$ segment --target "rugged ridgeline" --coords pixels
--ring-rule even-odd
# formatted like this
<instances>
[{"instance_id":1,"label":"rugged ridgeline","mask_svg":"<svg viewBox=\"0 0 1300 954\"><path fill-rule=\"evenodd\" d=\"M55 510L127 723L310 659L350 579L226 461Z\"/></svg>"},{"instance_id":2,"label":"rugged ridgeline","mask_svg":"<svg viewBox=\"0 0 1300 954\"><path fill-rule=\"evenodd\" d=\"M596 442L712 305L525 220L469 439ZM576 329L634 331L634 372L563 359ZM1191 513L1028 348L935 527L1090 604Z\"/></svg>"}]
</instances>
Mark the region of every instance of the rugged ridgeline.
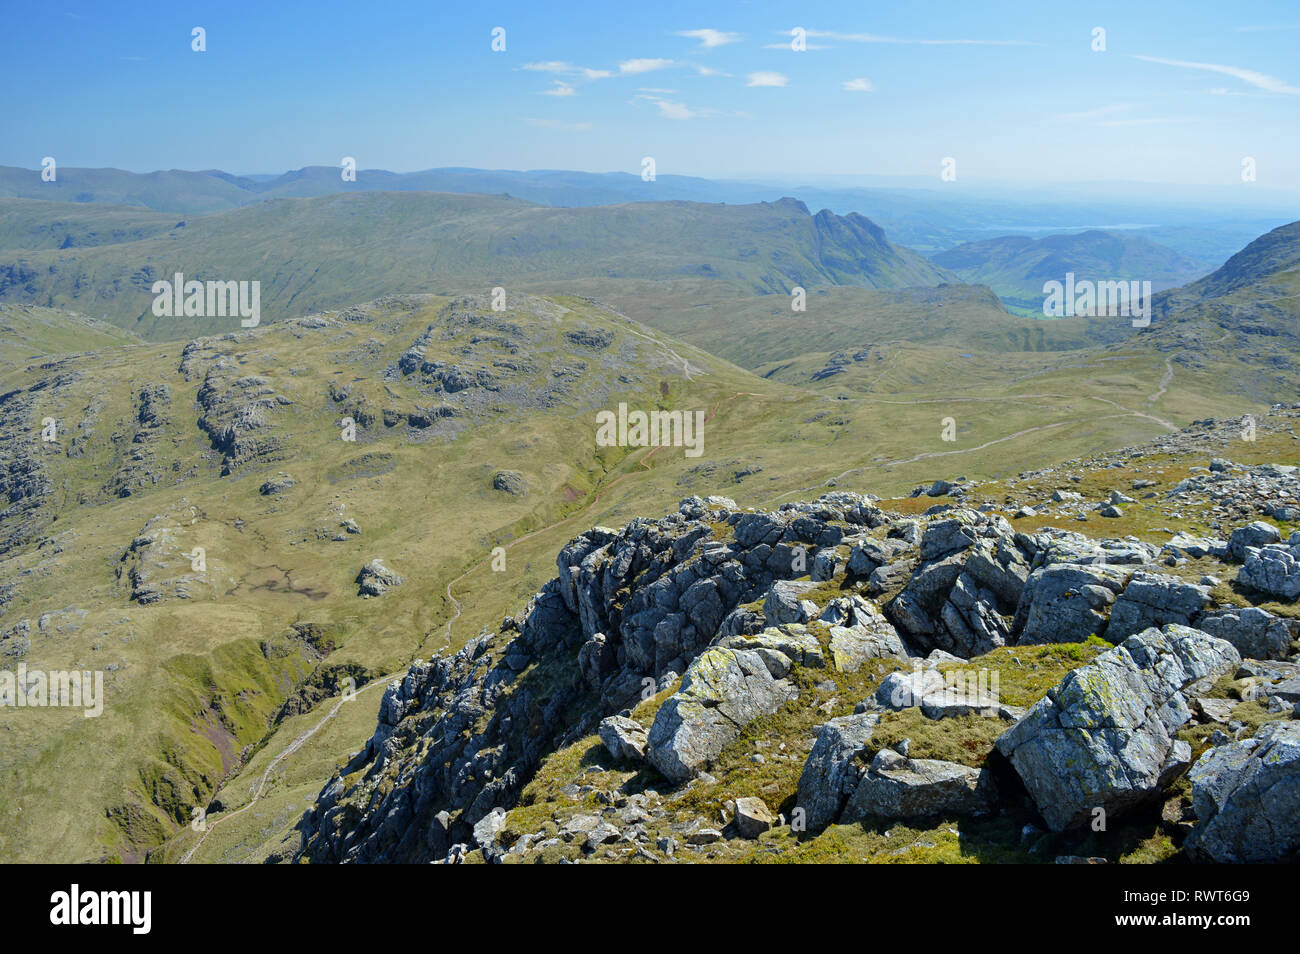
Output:
<instances>
[{"instance_id":1,"label":"rugged ridgeline","mask_svg":"<svg viewBox=\"0 0 1300 954\"><path fill-rule=\"evenodd\" d=\"M941 482L921 493L956 499L911 516L882 509L873 497L840 491L771 511L741 510L727 497L687 498L675 514L582 533L559 552L556 575L498 635L484 634L455 653L419 662L386 690L375 735L332 779L301 823L301 858L315 862L740 859L762 857L889 859L944 856L1013 861L1082 856L1240 861L1295 859L1300 851L1300 624L1300 530L1300 482L1294 465L1243 466L1215 458L1165 494L1168 509L1199 507L1215 516L1221 536L1172 535L1163 546L1126 538L1097 539L1059 528L1015 529L1038 510L1120 517L1124 494L1093 503L1066 489L1039 500L1043 486L1070 486L1069 473L1210 444L1237 421L1198 430L1116 454L1020 477L1025 502L982 500L978 484ZM1258 426L1293 435L1299 406L1276 409Z\"/></svg>"},{"instance_id":2,"label":"rugged ridgeline","mask_svg":"<svg viewBox=\"0 0 1300 954\"><path fill-rule=\"evenodd\" d=\"M1258 357L1261 364L1292 365L1294 345L1300 336L1300 221L1270 231L1247 245L1212 274L1185 286L1156 295L1153 304L1152 328L1182 348L1203 352L1212 349L1241 352Z\"/></svg>"}]
</instances>

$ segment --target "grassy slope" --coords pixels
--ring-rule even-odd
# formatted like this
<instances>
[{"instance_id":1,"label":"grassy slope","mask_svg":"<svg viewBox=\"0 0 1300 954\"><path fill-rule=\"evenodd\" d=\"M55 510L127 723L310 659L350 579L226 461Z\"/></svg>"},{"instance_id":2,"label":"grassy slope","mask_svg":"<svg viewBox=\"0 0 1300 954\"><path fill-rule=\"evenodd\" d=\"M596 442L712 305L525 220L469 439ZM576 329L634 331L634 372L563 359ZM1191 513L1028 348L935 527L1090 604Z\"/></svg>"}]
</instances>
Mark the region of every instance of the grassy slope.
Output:
<instances>
[{"instance_id":1,"label":"grassy slope","mask_svg":"<svg viewBox=\"0 0 1300 954\"><path fill-rule=\"evenodd\" d=\"M21 548L3 560L3 577L21 585L0 619L0 631L52 612L49 630L33 635L25 660L31 668L110 667L106 715L90 721L58 710L6 710L4 763L29 766L24 773L6 771L0 789L4 817L24 819L0 834L0 856L10 859L48 857L53 842L59 858L135 857L218 783L242 750L254 751L281 703L308 671L350 666L360 675L401 669L451 613L441 594L449 580L486 557L492 545L558 517L636 463L622 450L599 459L591 442L593 411L623 398L640 407L662 402L708 408L746 386L774 404L788 400L787 391L676 344L670 351L689 353L697 380L682 379L678 361L643 331L575 301L558 321L504 315L541 336L528 350L544 376L552 361L587 360L588 370L565 399L544 408L474 411L456 440L426 439L402 426L363 429L355 446L340 442L335 422L364 391L376 405L410 409L432 403L407 381L381 383L380 374L435 317L439 301L414 310L379 308L366 320L323 329L277 327L216 345L247 373L264 375L292 404L274 411L271 430L289 442L282 459L222 477L206 436L195 427L198 381L177 375L179 345L148 345L65 359L60 370L77 375L68 390L39 398L32 417L56 416L65 435L76 434L94 406L94 425L84 457L66 457L67 442L38 448L56 489L50 503L57 543ZM192 598L138 606L118 574L125 546L153 519L174 529L181 554L196 544L207 549L208 573ZM160 484L123 500L101 490L121 455L113 435L131 434L137 388L161 381L171 385L170 420L156 447ZM359 600L353 579L363 563L380 556L408 581L379 600ZM549 560L512 559L504 584L513 603L550 574ZM562 332L582 327L607 328L615 338L606 355L575 355L563 350ZM323 661L284 635L294 621L318 624L336 646ZM521 470L532 489L523 498L490 489L496 468ZM299 483L282 496L260 496L261 482L283 469ZM464 337L431 347L428 359L458 360ZM360 377L349 401L334 403L327 386ZM341 515L356 519L364 533L335 542ZM468 615L455 634L461 640L487 618ZM127 821L119 827L104 821L109 808ZM40 376L12 371L11 383ZM65 785L69 771L82 780L75 788ZM222 726L214 744L209 722ZM187 570L177 553L171 569Z\"/></svg>"},{"instance_id":2,"label":"grassy slope","mask_svg":"<svg viewBox=\"0 0 1300 954\"><path fill-rule=\"evenodd\" d=\"M947 284L934 287L875 289L846 286L809 286L805 312L793 312L790 295L777 294L754 296L729 283L694 280L671 281L588 279L537 283L536 290L571 292L595 297L634 318L738 364L767 373L776 364L805 354L869 348L881 344L906 342L968 351L1033 352L1091 348L1124 339L1132 330L1125 321L1080 318L1052 322L1010 315L986 286Z\"/></svg>"},{"instance_id":3,"label":"grassy slope","mask_svg":"<svg viewBox=\"0 0 1300 954\"><path fill-rule=\"evenodd\" d=\"M0 305L0 368L37 360L44 357L138 343L138 339L131 333L108 323L71 312L26 305Z\"/></svg>"}]
</instances>

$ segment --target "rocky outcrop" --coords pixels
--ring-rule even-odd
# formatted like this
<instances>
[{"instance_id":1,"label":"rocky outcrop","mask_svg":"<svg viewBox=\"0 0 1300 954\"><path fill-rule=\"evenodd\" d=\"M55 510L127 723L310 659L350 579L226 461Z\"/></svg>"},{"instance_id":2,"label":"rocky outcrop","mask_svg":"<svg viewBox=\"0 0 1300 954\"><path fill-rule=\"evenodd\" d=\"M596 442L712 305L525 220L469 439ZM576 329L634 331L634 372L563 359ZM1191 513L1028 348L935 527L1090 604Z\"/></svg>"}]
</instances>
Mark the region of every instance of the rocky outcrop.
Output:
<instances>
[{"instance_id":1,"label":"rocky outcrop","mask_svg":"<svg viewBox=\"0 0 1300 954\"><path fill-rule=\"evenodd\" d=\"M1174 736L1193 716L1233 718L1209 693L1210 686L1241 663L1233 642L1282 652L1278 618L1209 604L1209 584L1193 585L1158 572L1159 548L1130 539L1096 541L1057 529L1019 534L1000 516L953 508L918 518L890 516L866 496L836 493L771 511L740 511L731 499L688 497L674 514L580 533L557 554L557 574L497 636L485 635L460 652L419 664L387 691L374 737L325 789L302 823L303 856L313 860L379 861L452 859L482 833L488 859L568 845L603 856L626 837L643 853L652 841L628 832L638 816L618 796L588 823L557 816L547 834L531 830L512 845L487 815L512 806L547 754L595 733L603 743L592 759L670 785L713 786L707 773L754 722L802 702L795 686L808 687L815 706L832 715L837 691L876 658L920 665L889 675L851 715L821 725L802 769L796 802L811 829L852 819L981 814L997 808L992 773L1015 771L1050 827L1061 830L1088 821L1094 809L1122 813L1159 794L1190 763L1191 747ZM996 686L964 683L950 664L1003 645L1084 640L1156 621L1164 628L1147 628L1075 671L1027 713L999 703ZM924 717L969 727L971 714L1012 721L986 769L911 756L908 744L881 751L870 740L881 720L914 719L881 713L916 706ZM676 827L669 841L697 851L740 830L732 801L722 819ZM1245 674L1269 706L1286 705L1294 674L1250 663ZM818 564L843 584L842 592L804 579ZM756 744L754 765L801 756ZM667 697L644 722L630 718L631 710L655 695ZM1202 622L1224 638L1188 628ZM754 805L753 832L764 821Z\"/></svg>"},{"instance_id":2,"label":"rocky outcrop","mask_svg":"<svg viewBox=\"0 0 1300 954\"><path fill-rule=\"evenodd\" d=\"M405 582L405 578L386 567L380 559L373 559L360 570L356 579L358 586L358 595L366 598L380 596L389 589Z\"/></svg>"},{"instance_id":3,"label":"rocky outcrop","mask_svg":"<svg viewBox=\"0 0 1300 954\"><path fill-rule=\"evenodd\" d=\"M685 673L680 690L662 705L647 737L648 757L671 777L686 777L717 754L745 721L795 698L794 685L772 672L811 663L814 644L789 627L771 632L751 649L719 645L724 619L738 620L732 637L746 639L763 635L737 607L760 599L776 580L794 576L794 553L837 544L846 529L880 523L880 512L866 497L839 493L769 513L736 513L725 500L687 499L678 512L659 520L635 520L619 530L596 527L572 540L557 556L557 576L533 598L517 625L519 635L508 642L488 635L458 653L416 665L385 694L378 729L364 750L327 786L302 822L303 856L314 860L358 861L427 860L444 857L454 843L471 843L473 826L494 807L510 806L545 754L598 728L601 720L639 702L648 685L663 691ZM735 539L719 541L710 529L720 521L731 527ZM448 817L436 827L425 821L442 812Z\"/></svg>"},{"instance_id":4,"label":"rocky outcrop","mask_svg":"<svg viewBox=\"0 0 1300 954\"><path fill-rule=\"evenodd\" d=\"M1019 635L1019 643L1076 642L1105 633L1111 608L1122 589L1126 573L1114 567L1063 563L1051 565L1036 571L1029 577L1014 622L1014 629Z\"/></svg>"},{"instance_id":5,"label":"rocky outcrop","mask_svg":"<svg viewBox=\"0 0 1300 954\"><path fill-rule=\"evenodd\" d=\"M830 719L820 727L812 749L803 767L799 781L796 806L804 811L804 822L809 831L818 831L839 818L844 807L856 788L862 767L860 757L867 751L880 716L872 712Z\"/></svg>"},{"instance_id":6,"label":"rocky outcrop","mask_svg":"<svg viewBox=\"0 0 1300 954\"><path fill-rule=\"evenodd\" d=\"M1185 626L1170 625L1135 635L1085 666L1071 672L996 742L997 749L1010 760L1049 827L1057 831L1085 824L1099 808L1109 815L1120 814L1158 795L1190 763L1191 747L1173 736L1192 716L1189 697L1199 694L1221 676L1235 671L1241 657L1229 643Z\"/></svg>"},{"instance_id":7,"label":"rocky outcrop","mask_svg":"<svg viewBox=\"0 0 1300 954\"><path fill-rule=\"evenodd\" d=\"M114 496L127 497L158 484L163 478L163 471L156 459L160 440L170 420L171 389L165 382L145 386L139 391L134 433L129 444L121 449L121 458L109 483L109 490Z\"/></svg>"},{"instance_id":8,"label":"rocky outcrop","mask_svg":"<svg viewBox=\"0 0 1300 954\"><path fill-rule=\"evenodd\" d=\"M753 651L712 648L701 654L687 670L680 689L660 707L649 733L648 760L667 778L675 782L684 781L703 769L754 719L771 714L798 694L789 682L774 678L762 656Z\"/></svg>"},{"instance_id":9,"label":"rocky outcrop","mask_svg":"<svg viewBox=\"0 0 1300 954\"><path fill-rule=\"evenodd\" d=\"M1291 656L1291 643L1300 636L1300 621L1278 617L1259 607L1247 607L1219 611L1202 616L1197 623L1197 628L1231 643L1243 657L1261 660L1286 660Z\"/></svg>"},{"instance_id":10,"label":"rocky outcrop","mask_svg":"<svg viewBox=\"0 0 1300 954\"><path fill-rule=\"evenodd\" d=\"M1152 627L1158 627L1171 623L1189 626L1210 603L1209 588L1150 573L1137 572L1131 577L1113 606L1105 632L1108 640L1115 643Z\"/></svg>"},{"instance_id":11,"label":"rocky outcrop","mask_svg":"<svg viewBox=\"0 0 1300 954\"><path fill-rule=\"evenodd\" d=\"M514 496L525 496L528 491L527 483L521 472L510 470L503 470L495 473L492 480L493 489Z\"/></svg>"},{"instance_id":12,"label":"rocky outcrop","mask_svg":"<svg viewBox=\"0 0 1300 954\"><path fill-rule=\"evenodd\" d=\"M283 459L285 439L272 433L273 419L278 408L292 402L277 393L267 376L244 374L238 362L222 354L214 359L207 370L197 396L200 407L199 427L209 436L213 447L222 454L222 476L229 475L253 462L268 463Z\"/></svg>"},{"instance_id":13,"label":"rocky outcrop","mask_svg":"<svg viewBox=\"0 0 1300 954\"><path fill-rule=\"evenodd\" d=\"M1024 536L1016 534L1004 518L960 509L929 525L920 536L920 563L901 592L884 607L886 615L906 641L922 653L936 648L964 657L982 654L1006 643L1011 635L1011 623L1029 572L1030 553L1026 549Z\"/></svg>"},{"instance_id":14,"label":"rocky outcrop","mask_svg":"<svg viewBox=\"0 0 1300 954\"><path fill-rule=\"evenodd\" d=\"M818 618L829 627L829 647L831 663L838 671L851 673L859 670L869 659L907 656L907 650L896 630L873 603L858 596L832 599Z\"/></svg>"}]
</instances>

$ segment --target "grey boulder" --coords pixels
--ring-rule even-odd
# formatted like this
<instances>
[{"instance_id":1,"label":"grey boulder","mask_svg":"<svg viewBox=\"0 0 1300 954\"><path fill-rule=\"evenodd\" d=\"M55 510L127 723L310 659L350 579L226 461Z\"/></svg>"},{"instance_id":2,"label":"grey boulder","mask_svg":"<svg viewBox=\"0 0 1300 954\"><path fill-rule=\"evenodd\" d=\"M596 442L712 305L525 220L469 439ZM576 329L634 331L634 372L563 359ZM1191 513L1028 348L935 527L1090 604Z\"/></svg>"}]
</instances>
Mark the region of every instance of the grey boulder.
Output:
<instances>
[{"instance_id":1,"label":"grey boulder","mask_svg":"<svg viewBox=\"0 0 1300 954\"><path fill-rule=\"evenodd\" d=\"M1221 676L1235 671L1241 658L1232 644L1193 629L1173 624L1139 634L1070 673L997 741L997 749L1009 759L1049 827L1057 831L1085 824L1099 807L1113 816L1155 797L1185 769L1191 758L1190 746L1173 735L1193 717L1188 696L1200 695Z\"/></svg>"},{"instance_id":2,"label":"grey boulder","mask_svg":"<svg viewBox=\"0 0 1300 954\"><path fill-rule=\"evenodd\" d=\"M868 747L880 717L872 712L831 719L820 727L812 749L804 765L798 784L796 806L804 810L804 821L809 831L818 831L837 819L856 787L861 767L857 759Z\"/></svg>"},{"instance_id":3,"label":"grey boulder","mask_svg":"<svg viewBox=\"0 0 1300 954\"><path fill-rule=\"evenodd\" d=\"M675 782L685 781L700 771L739 735L745 725L755 719L772 713L797 696L797 690L789 683L773 677L764 659L756 652L714 646L700 654L688 667L679 690L660 707L648 735L648 759L668 779Z\"/></svg>"},{"instance_id":4,"label":"grey boulder","mask_svg":"<svg viewBox=\"0 0 1300 954\"><path fill-rule=\"evenodd\" d=\"M987 771L940 760L908 758L890 749L882 749L873 759L869 768L861 777L840 818L843 823L858 821L871 817L902 819L941 815L979 816L991 813L995 807L996 791L991 775Z\"/></svg>"},{"instance_id":5,"label":"grey boulder","mask_svg":"<svg viewBox=\"0 0 1300 954\"><path fill-rule=\"evenodd\" d=\"M629 717L616 715L603 719L598 728L598 735L604 745L614 759L620 761L636 762L644 759L648 742L648 731L639 723Z\"/></svg>"},{"instance_id":6,"label":"grey boulder","mask_svg":"<svg viewBox=\"0 0 1300 954\"><path fill-rule=\"evenodd\" d=\"M1184 847L1193 858L1220 863L1300 862L1300 721L1265 723L1254 737L1210 748L1191 769L1193 807L1198 820Z\"/></svg>"}]
</instances>

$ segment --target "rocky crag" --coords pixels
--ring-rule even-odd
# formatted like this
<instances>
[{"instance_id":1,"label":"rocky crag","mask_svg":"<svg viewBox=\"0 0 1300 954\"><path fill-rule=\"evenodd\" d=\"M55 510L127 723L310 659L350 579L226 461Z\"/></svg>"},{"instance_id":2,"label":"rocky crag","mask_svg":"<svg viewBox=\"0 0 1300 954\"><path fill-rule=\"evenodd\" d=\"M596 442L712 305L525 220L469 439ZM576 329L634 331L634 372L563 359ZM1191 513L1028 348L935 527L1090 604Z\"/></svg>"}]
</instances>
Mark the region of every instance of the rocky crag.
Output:
<instances>
[{"instance_id":1,"label":"rocky crag","mask_svg":"<svg viewBox=\"0 0 1300 954\"><path fill-rule=\"evenodd\" d=\"M742 859L785 855L808 857L863 830L895 854L937 850L939 841L980 860L1069 860L1078 855L1223 861L1295 860L1300 852L1300 534L1270 514L1292 514L1294 466L1244 467L1216 459L1170 496L1204 494L1254 512L1220 508L1222 538L1171 533L1164 545L1048 527L1021 532L1014 523L1032 502L971 506L979 488L959 480L922 491L961 498L913 516L889 511L871 496L838 491L772 511L743 510L727 497L687 498L675 514L582 533L557 555L557 574L517 617L452 653L417 662L385 692L376 733L337 773L302 820L300 860L323 862ZM894 848L900 830L917 840Z\"/></svg>"}]
</instances>

